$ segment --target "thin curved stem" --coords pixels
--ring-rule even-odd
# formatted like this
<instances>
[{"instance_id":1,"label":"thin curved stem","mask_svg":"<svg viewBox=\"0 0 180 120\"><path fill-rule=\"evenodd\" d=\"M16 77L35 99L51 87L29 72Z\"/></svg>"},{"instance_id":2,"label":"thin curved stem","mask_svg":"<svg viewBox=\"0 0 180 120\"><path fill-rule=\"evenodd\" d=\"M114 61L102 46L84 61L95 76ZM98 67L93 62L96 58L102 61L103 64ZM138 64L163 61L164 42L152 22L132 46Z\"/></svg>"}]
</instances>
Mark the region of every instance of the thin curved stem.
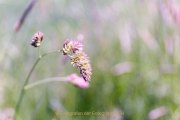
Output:
<instances>
[{"instance_id":1,"label":"thin curved stem","mask_svg":"<svg viewBox=\"0 0 180 120\"><path fill-rule=\"evenodd\" d=\"M43 55L39 55L38 59L37 59L30 70L30 71L27 76L21 90L20 95L18 99L18 101L15 108L15 112L14 119L15 117L15 120L17 115L21 104L25 93L25 89L24 88L27 84L29 81L31 75L37 65L42 58L50 54L59 52L59 50L55 51L54 51L42 54Z\"/></svg>"},{"instance_id":2,"label":"thin curved stem","mask_svg":"<svg viewBox=\"0 0 180 120\"><path fill-rule=\"evenodd\" d=\"M38 56L41 56L40 51L40 47L38 47Z\"/></svg>"},{"instance_id":3,"label":"thin curved stem","mask_svg":"<svg viewBox=\"0 0 180 120\"><path fill-rule=\"evenodd\" d=\"M15 112L15 119L16 117L16 116L19 110L21 102L22 102L24 95L25 92L24 87L28 82L30 77L36 66L41 59L41 57L39 57L35 62L33 66L28 74L28 76L26 78L22 88L21 91L18 101L16 105L15 110L16 114Z\"/></svg>"},{"instance_id":4,"label":"thin curved stem","mask_svg":"<svg viewBox=\"0 0 180 120\"><path fill-rule=\"evenodd\" d=\"M60 50L55 50L57 51L53 51L45 53L39 56L40 58L41 56L41 58L46 56L50 54L61 52Z\"/></svg>"},{"instance_id":5,"label":"thin curved stem","mask_svg":"<svg viewBox=\"0 0 180 120\"><path fill-rule=\"evenodd\" d=\"M35 87L39 85L44 84L51 82L62 82L62 81L66 82L67 81L67 77L52 77L50 78L49 78L41 80L38 81L25 86L24 89L27 90L31 88Z\"/></svg>"}]
</instances>

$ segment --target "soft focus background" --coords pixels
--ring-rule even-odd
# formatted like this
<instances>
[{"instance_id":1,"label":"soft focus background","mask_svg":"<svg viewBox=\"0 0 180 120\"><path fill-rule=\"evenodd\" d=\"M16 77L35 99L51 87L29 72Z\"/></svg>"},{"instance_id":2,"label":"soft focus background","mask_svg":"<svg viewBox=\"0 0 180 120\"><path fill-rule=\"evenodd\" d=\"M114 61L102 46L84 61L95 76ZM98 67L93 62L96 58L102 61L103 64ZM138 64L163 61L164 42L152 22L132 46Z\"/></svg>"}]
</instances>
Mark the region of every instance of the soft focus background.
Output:
<instances>
[{"instance_id":1,"label":"soft focus background","mask_svg":"<svg viewBox=\"0 0 180 120\"><path fill-rule=\"evenodd\" d=\"M12 115L24 81L32 65L38 56L38 51L30 45L32 35L36 32L41 30L44 34L44 40L41 49L42 53L62 48L63 42L66 38L75 38L84 36L85 50L90 58L93 69L93 75L88 89L81 89L67 83L61 82L54 82L46 84L27 90L19 113L21 120L82 120L86 119L95 120L141 120L145 119L154 120L180 120L180 39L180 2L169 0L96 0L37 0L37 2L19 31L15 32L13 27L30 1L26 0L0 0L0 99L0 119L5 120L4 118ZM43 59L37 66L30 79L30 83L46 78L58 76L66 76L72 73L78 73L79 71L75 69L65 57L59 54L53 54ZM80 116L62 115L63 112L111 112L111 115L94 115Z\"/></svg>"}]
</instances>

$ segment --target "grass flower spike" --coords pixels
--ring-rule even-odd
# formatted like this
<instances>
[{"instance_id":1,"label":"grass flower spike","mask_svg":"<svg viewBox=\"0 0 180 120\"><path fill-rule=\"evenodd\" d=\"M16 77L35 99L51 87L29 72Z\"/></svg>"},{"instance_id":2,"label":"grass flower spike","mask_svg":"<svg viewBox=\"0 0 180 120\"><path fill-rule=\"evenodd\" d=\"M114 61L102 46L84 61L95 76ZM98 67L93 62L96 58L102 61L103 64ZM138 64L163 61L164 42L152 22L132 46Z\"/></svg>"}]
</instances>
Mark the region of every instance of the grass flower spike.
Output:
<instances>
[{"instance_id":1,"label":"grass flower spike","mask_svg":"<svg viewBox=\"0 0 180 120\"><path fill-rule=\"evenodd\" d=\"M75 40L67 39L64 44L63 47L62 52L63 50L63 55L72 54L77 52L75 51L83 51L83 45L81 41Z\"/></svg>"},{"instance_id":2,"label":"grass flower spike","mask_svg":"<svg viewBox=\"0 0 180 120\"><path fill-rule=\"evenodd\" d=\"M43 39L43 33L42 32L38 32L34 34L32 38L31 45L35 47L39 47L40 46Z\"/></svg>"},{"instance_id":3,"label":"grass flower spike","mask_svg":"<svg viewBox=\"0 0 180 120\"><path fill-rule=\"evenodd\" d=\"M71 56L70 55L71 60L71 64L79 69L81 74L85 81L90 81L92 72L91 73L92 70L89 59L86 54L82 51L78 51L77 53Z\"/></svg>"},{"instance_id":4,"label":"grass flower spike","mask_svg":"<svg viewBox=\"0 0 180 120\"><path fill-rule=\"evenodd\" d=\"M83 47L82 42L81 42L78 40L66 40L63 46L62 53L63 51L63 55L67 55L69 56L71 60L71 64L76 67L80 70L80 73L85 81L90 81L92 73L92 70L89 58L88 57L86 54L85 52L84 54Z\"/></svg>"}]
</instances>

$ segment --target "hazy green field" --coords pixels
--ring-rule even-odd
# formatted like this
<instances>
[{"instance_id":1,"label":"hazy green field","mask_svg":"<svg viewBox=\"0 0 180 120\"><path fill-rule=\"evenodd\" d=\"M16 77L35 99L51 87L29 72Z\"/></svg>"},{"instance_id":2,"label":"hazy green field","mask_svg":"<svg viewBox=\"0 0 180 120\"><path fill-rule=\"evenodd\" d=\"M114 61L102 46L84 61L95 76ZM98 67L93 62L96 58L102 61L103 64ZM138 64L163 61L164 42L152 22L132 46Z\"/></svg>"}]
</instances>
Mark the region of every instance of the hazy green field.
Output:
<instances>
[{"instance_id":1,"label":"hazy green field","mask_svg":"<svg viewBox=\"0 0 180 120\"><path fill-rule=\"evenodd\" d=\"M33 34L41 30L44 34L44 39L40 48L41 53L62 49L65 38L75 38L84 36L84 49L91 61L93 72L90 83L90 87L86 89L82 89L65 82L51 82L27 89L18 114L17 120L113 120L180 120L180 37L180 16L174 16L173 7L168 8L167 6L172 4L158 0L153 1L149 0L45 0L38 0L34 7L30 12L21 28L18 32L14 32L14 26L16 22L20 17L29 2L28 0L21 0L17 1L9 0L0 0L0 101L0 120L6 120L5 117L10 116L9 120L14 113L14 109L17 103L25 79L38 56L38 49L30 45ZM67 76L73 73L79 74L79 71L71 65L69 60L59 53L44 57L37 65L30 78L29 84L46 78ZM180 3L171 3L178 5L180 9Z\"/></svg>"}]
</instances>

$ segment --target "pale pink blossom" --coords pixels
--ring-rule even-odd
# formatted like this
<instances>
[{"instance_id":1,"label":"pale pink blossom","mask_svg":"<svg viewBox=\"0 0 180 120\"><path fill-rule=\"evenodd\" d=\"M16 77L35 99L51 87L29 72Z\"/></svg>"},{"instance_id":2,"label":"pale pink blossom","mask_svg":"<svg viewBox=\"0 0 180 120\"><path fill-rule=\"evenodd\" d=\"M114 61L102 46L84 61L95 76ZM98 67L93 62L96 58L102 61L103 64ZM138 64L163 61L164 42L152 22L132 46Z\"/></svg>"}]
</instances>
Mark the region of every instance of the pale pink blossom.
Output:
<instances>
[{"instance_id":1,"label":"pale pink blossom","mask_svg":"<svg viewBox=\"0 0 180 120\"><path fill-rule=\"evenodd\" d=\"M167 114L168 112L167 108L165 106L161 106L161 107L156 108L150 111L149 114L149 119L151 120L155 120Z\"/></svg>"},{"instance_id":2,"label":"pale pink blossom","mask_svg":"<svg viewBox=\"0 0 180 120\"><path fill-rule=\"evenodd\" d=\"M123 62L118 64L114 66L112 72L117 75L120 75L131 72L133 69L133 63L126 61L128 62Z\"/></svg>"},{"instance_id":3,"label":"pale pink blossom","mask_svg":"<svg viewBox=\"0 0 180 120\"><path fill-rule=\"evenodd\" d=\"M6 108L1 110L0 111L0 120L13 120L14 113L14 109L10 108Z\"/></svg>"},{"instance_id":4,"label":"pale pink blossom","mask_svg":"<svg viewBox=\"0 0 180 120\"><path fill-rule=\"evenodd\" d=\"M76 87L83 88L84 89L89 87L89 82L88 81L84 81L84 79L83 78L78 76L78 75L74 73L70 75L67 77L69 83L70 83L76 86Z\"/></svg>"}]
</instances>

